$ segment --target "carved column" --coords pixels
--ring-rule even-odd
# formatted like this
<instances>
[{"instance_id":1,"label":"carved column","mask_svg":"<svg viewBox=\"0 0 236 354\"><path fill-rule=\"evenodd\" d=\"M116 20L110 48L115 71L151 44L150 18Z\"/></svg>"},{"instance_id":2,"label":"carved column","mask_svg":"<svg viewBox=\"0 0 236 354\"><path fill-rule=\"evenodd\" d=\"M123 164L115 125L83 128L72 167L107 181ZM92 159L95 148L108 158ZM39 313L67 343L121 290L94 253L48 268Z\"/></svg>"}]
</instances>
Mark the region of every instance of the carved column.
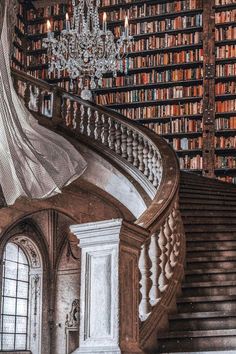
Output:
<instances>
[{"instance_id":1,"label":"carved column","mask_svg":"<svg viewBox=\"0 0 236 354\"><path fill-rule=\"evenodd\" d=\"M80 302L80 346L73 354L88 353L121 354L142 353L139 347L139 319L138 315L139 295L139 279L138 262L141 245L147 236L147 232L136 226L131 225L120 219L71 226L71 231L76 235L80 242L81 254L81 279Z\"/></svg>"}]
</instances>

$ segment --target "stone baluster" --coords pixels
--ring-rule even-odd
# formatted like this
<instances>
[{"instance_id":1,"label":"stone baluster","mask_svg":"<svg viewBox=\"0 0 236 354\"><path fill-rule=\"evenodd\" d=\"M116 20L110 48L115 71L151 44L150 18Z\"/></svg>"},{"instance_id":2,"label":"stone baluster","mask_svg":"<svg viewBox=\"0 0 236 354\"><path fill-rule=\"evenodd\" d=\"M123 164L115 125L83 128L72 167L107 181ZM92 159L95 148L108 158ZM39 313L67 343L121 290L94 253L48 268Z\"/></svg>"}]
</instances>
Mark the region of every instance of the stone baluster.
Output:
<instances>
[{"instance_id":1,"label":"stone baluster","mask_svg":"<svg viewBox=\"0 0 236 354\"><path fill-rule=\"evenodd\" d=\"M38 94L37 104L38 114L40 114L44 115L43 99L43 92L42 87L41 89L39 86L38 91L39 89Z\"/></svg>"},{"instance_id":2,"label":"stone baluster","mask_svg":"<svg viewBox=\"0 0 236 354\"><path fill-rule=\"evenodd\" d=\"M75 131L77 128L77 122L78 124L77 120L78 110L78 105L76 101L74 101L72 107L72 127Z\"/></svg>"},{"instance_id":3,"label":"stone baluster","mask_svg":"<svg viewBox=\"0 0 236 354\"><path fill-rule=\"evenodd\" d=\"M150 314L149 294L150 288L150 282L148 264L148 262L147 243L143 244L141 248L141 252L139 260L140 281L140 287L141 299L139 307L139 316L141 321L145 321L148 317Z\"/></svg>"},{"instance_id":4,"label":"stone baluster","mask_svg":"<svg viewBox=\"0 0 236 354\"><path fill-rule=\"evenodd\" d=\"M66 117L65 115L66 126L69 126L67 127L71 126L72 122L71 111L72 101L70 99L66 99L65 101L66 107Z\"/></svg>"},{"instance_id":5,"label":"stone baluster","mask_svg":"<svg viewBox=\"0 0 236 354\"><path fill-rule=\"evenodd\" d=\"M122 127L121 141L121 145L122 157L126 159L127 159L127 132L127 128L124 124Z\"/></svg>"},{"instance_id":6,"label":"stone baluster","mask_svg":"<svg viewBox=\"0 0 236 354\"><path fill-rule=\"evenodd\" d=\"M144 172L145 164L144 166L144 161L143 157L144 149L143 137L141 136L139 136L138 139L138 159L139 163L138 167L141 172Z\"/></svg>"},{"instance_id":7,"label":"stone baluster","mask_svg":"<svg viewBox=\"0 0 236 354\"><path fill-rule=\"evenodd\" d=\"M111 150L115 151L115 134L116 130L115 127L115 123L114 121L111 117L109 118L110 122L110 133L109 142L109 146Z\"/></svg>"},{"instance_id":8,"label":"stone baluster","mask_svg":"<svg viewBox=\"0 0 236 354\"><path fill-rule=\"evenodd\" d=\"M96 137L96 140L101 141L102 141L102 129L103 125L102 116L98 111L94 112L96 113L96 126L95 130L96 134L95 133Z\"/></svg>"},{"instance_id":9,"label":"stone baluster","mask_svg":"<svg viewBox=\"0 0 236 354\"><path fill-rule=\"evenodd\" d=\"M95 139L95 112L94 110L89 108L88 111L89 128L89 135L91 139Z\"/></svg>"},{"instance_id":10,"label":"stone baluster","mask_svg":"<svg viewBox=\"0 0 236 354\"><path fill-rule=\"evenodd\" d=\"M138 134L135 130L133 134L133 165L138 168L139 164L138 153L138 144L139 146L138 139Z\"/></svg>"},{"instance_id":11,"label":"stone baluster","mask_svg":"<svg viewBox=\"0 0 236 354\"><path fill-rule=\"evenodd\" d=\"M160 257L161 253L160 249L158 245L158 234L154 233L151 237L151 240L148 253L149 253L149 257L151 262L151 266L150 270L151 274L150 278L152 282L151 288L149 293L150 303L154 307L160 299L160 293L158 281L159 275L161 273L160 264Z\"/></svg>"},{"instance_id":12,"label":"stone baluster","mask_svg":"<svg viewBox=\"0 0 236 354\"><path fill-rule=\"evenodd\" d=\"M84 111L83 126L84 126L83 133L86 136L88 136L88 129L89 131L88 124L89 124L88 119L88 109L85 105L84 107Z\"/></svg>"},{"instance_id":13,"label":"stone baluster","mask_svg":"<svg viewBox=\"0 0 236 354\"><path fill-rule=\"evenodd\" d=\"M109 134L109 120L108 116L103 114L102 116L103 126L103 143L105 146L109 146L109 140L108 142Z\"/></svg>"},{"instance_id":14,"label":"stone baluster","mask_svg":"<svg viewBox=\"0 0 236 354\"><path fill-rule=\"evenodd\" d=\"M154 187L158 187L159 183L159 179L158 164L158 155L156 151L157 150L154 150L152 160L152 165L153 179L153 183Z\"/></svg>"},{"instance_id":15,"label":"stone baluster","mask_svg":"<svg viewBox=\"0 0 236 354\"><path fill-rule=\"evenodd\" d=\"M166 269L167 257L166 253L167 251L167 247L166 249L167 242L164 231L164 225L162 225L160 229L160 231L158 235L158 244L160 251L160 273L158 281L160 291L162 292L166 289L168 282L168 280L166 274Z\"/></svg>"},{"instance_id":16,"label":"stone baluster","mask_svg":"<svg viewBox=\"0 0 236 354\"><path fill-rule=\"evenodd\" d=\"M128 162L132 164L134 159L133 156L133 135L131 129L128 129L127 132L127 158Z\"/></svg>"},{"instance_id":17,"label":"stone baluster","mask_svg":"<svg viewBox=\"0 0 236 354\"><path fill-rule=\"evenodd\" d=\"M24 99L26 107L29 109L30 97L30 84L27 80L26 83L26 87L24 95Z\"/></svg>"},{"instance_id":18,"label":"stone baluster","mask_svg":"<svg viewBox=\"0 0 236 354\"><path fill-rule=\"evenodd\" d=\"M118 155L121 155L121 137L122 133L121 129L121 125L118 121L116 124L115 139L115 150Z\"/></svg>"},{"instance_id":19,"label":"stone baluster","mask_svg":"<svg viewBox=\"0 0 236 354\"><path fill-rule=\"evenodd\" d=\"M172 231L169 224L169 216L168 216L165 222L164 229L165 236L167 241L167 246L166 244L167 250L167 260L165 269L167 278L169 279L172 276L173 272L171 265L172 243L171 245L172 237Z\"/></svg>"},{"instance_id":20,"label":"stone baluster","mask_svg":"<svg viewBox=\"0 0 236 354\"><path fill-rule=\"evenodd\" d=\"M143 158L144 170L143 172L146 177L148 177L149 176L148 161L149 146L147 141L144 142L143 154Z\"/></svg>"},{"instance_id":21,"label":"stone baluster","mask_svg":"<svg viewBox=\"0 0 236 354\"><path fill-rule=\"evenodd\" d=\"M176 251L175 253L176 248L177 234L177 221L175 217L176 216L174 212L175 210L175 208L174 207L169 216L169 225L172 232L171 237L171 246L170 263L170 264L173 269L177 262Z\"/></svg>"},{"instance_id":22,"label":"stone baluster","mask_svg":"<svg viewBox=\"0 0 236 354\"><path fill-rule=\"evenodd\" d=\"M153 182L154 178L153 171L152 158L153 160L153 149L151 145L149 145L148 160L148 178L150 182Z\"/></svg>"},{"instance_id":23,"label":"stone baluster","mask_svg":"<svg viewBox=\"0 0 236 354\"><path fill-rule=\"evenodd\" d=\"M81 104L80 107L80 131L83 135L85 132L84 122L85 116L85 109L83 104Z\"/></svg>"}]
</instances>

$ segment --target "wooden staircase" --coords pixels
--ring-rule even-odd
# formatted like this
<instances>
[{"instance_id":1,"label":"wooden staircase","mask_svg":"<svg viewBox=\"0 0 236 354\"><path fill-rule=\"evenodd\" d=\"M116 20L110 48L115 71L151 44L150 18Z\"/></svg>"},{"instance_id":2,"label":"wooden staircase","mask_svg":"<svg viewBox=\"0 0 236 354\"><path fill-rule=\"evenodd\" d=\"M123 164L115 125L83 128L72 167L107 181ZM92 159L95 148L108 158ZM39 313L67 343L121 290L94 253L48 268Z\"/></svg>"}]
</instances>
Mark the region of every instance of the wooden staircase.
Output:
<instances>
[{"instance_id":1,"label":"wooden staircase","mask_svg":"<svg viewBox=\"0 0 236 354\"><path fill-rule=\"evenodd\" d=\"M186 234L187 248L185 274L185 279L182 285L182 294L177 300L177 313L169 316L169 332L158 336L159 340L159 353L196 353L200 352L229 353L236 353L236 186L187 173L182 173L180 187L180 205Z\"/></svg>"}]
</instances>

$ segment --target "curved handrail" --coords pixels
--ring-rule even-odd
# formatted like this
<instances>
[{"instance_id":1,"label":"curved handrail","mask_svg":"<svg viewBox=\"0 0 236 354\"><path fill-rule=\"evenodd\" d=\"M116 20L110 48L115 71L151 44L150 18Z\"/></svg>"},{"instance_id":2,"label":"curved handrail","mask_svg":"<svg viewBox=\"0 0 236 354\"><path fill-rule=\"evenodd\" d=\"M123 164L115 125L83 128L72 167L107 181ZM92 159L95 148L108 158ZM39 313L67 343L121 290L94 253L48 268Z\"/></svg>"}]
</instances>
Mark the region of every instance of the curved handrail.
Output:
<instances>
[{"instance_id":1,"label":"curved handrail","mask_svg":"<svg viewBox=\"0 0 236 354\"><path fill-rule=\"evenodd\" d=\"M84 100L77 96L66 92L57 86L48 84L44 81L36 79L22 72L13 69L12 73L16 90L24 100L27 107L36 114L41 123L51 125L57 130L62 130L81 138L92 146L100 149L114 159L123 162L123 165L129 166L129 171L135 171L142 175L142 181L152 200L145 212L136 220L136 224L149 231L150 236L140 250L140 286L141 300L139 308L139 313L141 322L140 333L141 342L143 347L157 328L157 318L160 323L162 318L167 315L167 309L173 304L183 273L183 268L185 245L184 233L181 216L179 210L178 196L179 182L179 167L176 155L171 147L160 137L146 128L113 111Z\"/></svg>"}]
</instances>

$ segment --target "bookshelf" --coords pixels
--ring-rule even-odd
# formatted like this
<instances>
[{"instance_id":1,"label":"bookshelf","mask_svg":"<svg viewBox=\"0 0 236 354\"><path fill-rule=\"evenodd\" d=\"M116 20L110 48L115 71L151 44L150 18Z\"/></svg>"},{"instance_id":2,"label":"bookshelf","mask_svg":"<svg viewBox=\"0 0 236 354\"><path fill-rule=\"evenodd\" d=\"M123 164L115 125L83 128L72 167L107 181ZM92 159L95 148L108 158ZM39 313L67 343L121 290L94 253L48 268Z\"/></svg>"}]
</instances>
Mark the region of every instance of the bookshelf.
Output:
<instances>
[{"instance_id":1,"label":"bookshelf","mask_svg":"<svg viewBox=\"0 0 236 354\"><path fill-rule=\"evenodd\" d=\"M115 78L108 74L103 77L103 87L94 91L96 102L115 110L148 127L164 137L175 149L179 158L181 168L211 177L215 176L223 180L236 183L236 23L236 0L126 0L102 0L101 13L106 11L109 27L116 36L120 36L125 15L129 16L130 33L134 36L134 48L124 60L129 69L127 77L121 73ZM46 20L50 19L54 31L58 34L65 24L65 12L71 12L71 4L48 5L44 8L38 8L29 1L21 1L16 32L15 48L12 65L36 77L41 78L69 90L70 82L65 72L60 78L56 75L48 76L46 50L42 48L42 39L46 37Z\"/></svg>"}]
</instances>

